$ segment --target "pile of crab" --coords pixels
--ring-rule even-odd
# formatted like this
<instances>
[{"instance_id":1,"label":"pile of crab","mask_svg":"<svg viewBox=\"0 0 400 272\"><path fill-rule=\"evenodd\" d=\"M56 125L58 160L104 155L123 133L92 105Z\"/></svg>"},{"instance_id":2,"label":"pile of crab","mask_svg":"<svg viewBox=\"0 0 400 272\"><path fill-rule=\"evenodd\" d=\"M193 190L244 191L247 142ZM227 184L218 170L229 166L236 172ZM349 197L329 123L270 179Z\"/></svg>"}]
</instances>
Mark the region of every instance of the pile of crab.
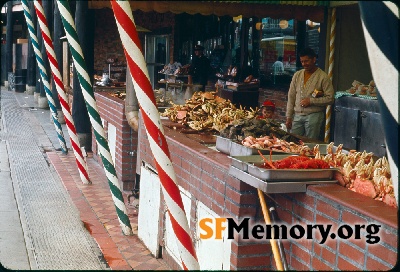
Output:
<instances>
[{"instance_id":1,"label":"pile of crab","mask_svg":"<svg viewBox=\"0 0 400 272\"><path fill-rule=\"evenodd\" d=\"M388 161L385 157L379 158L374 161L373 153L359 152L352 150L348 152L344 152L340 144L334 153L333 142L327 146L327 155L321 155L318 149L318 144L314 149L315 155L313 159L305 156L291 156L284 159L275 161L269 160L262 156L265 162L263 167L273 169L322 169L332 167L339 169L335 172L335 177L341 185L353 191L383 202L390 206L397 208L397 203L394 194L394 189Z\"/></svg>"},{"instance_id":2,"label":"pile of crab","mask_svg":"<svg viewBox=\"0 0 400 272\"><path fill-rule=\"evenodd\" d=\"M265 136L256 138L252 136L247 137L241 141L242 145L252 148L263 149L268 149L273 151L277 151L289 153L295 153L306 156L311 156L316 154L318 150L319 146L317 145L312 149L308 146L301 142L301 140L299 144L292 142L287 141L283 139L278 138L273 135L269 136Z\"/></svg>"},{"instance_id":3,"label":"pile of crab","mask_svg":"<svg viewBox=\"0 0 400 272\"><path fill-rule=\"evenodd\" d=\"M207 130L211 131L212 130L220 131L229 125L232 121L240 119L249 119L254 118L257 114L258 108L247 110L242 107L238 108L230 102L232 101L216 96L216 92L195 92L191 98L187 100L184 105L179 105L173 104L172 107L166 109L161 115L170 119L171 121L187 125L191 128L198 131Z\"/></svg>"},{"instance_id":4,"label":"pile of crab","mask_svg":"<svg viewBox=\"0 0 400 272\"><path fill-rule=\"evenodd\" d=\"M394 189L388 160L384 157L374 160L372 152L368 153L366 151L362 152L357 152L353 150L344 155L339 148L334 154L331 149L330 153L326 155L323 159L328 162L331 166L339 168L336 178L342 186L359 193L384 202L390 206L397 207L397 203L394 194Z\"/></svg>"}]
</instances>

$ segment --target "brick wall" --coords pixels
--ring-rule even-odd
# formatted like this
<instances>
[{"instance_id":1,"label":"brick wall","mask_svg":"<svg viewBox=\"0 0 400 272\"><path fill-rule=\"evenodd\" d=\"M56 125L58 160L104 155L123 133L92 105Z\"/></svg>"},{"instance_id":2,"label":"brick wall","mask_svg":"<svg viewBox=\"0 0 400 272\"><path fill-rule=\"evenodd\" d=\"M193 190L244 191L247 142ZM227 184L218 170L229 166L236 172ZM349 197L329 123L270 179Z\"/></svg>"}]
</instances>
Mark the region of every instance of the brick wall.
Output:
<instances>
[{"instance_id":1,"label":"brick wall","mask_svg":"<svg viewBox=\"0 0 400 272\"><path fill-rule=\"evenodd\" d=\"M116 129L115 158L115 167L118 179L122 184L123 190L133 190L134 183L136 176L137 140L138 142L137 133L132 129L131 129L126 119L125 112L125 105L123 100L112 96L107 92L96 92L95 95L100 116L104 121L104 128L107 135L109 124L115 125ZM92 146L93 156L95 160L101 163L101 159L97 154L97 146L94 133L92 133Z\"/></svg>"},{"instance_id":2,"label":"brick wall","mask_svg":"<svg viewBox=\"0 0 400 272\"><path fill-rule=\"evenodd\" d=\"M108 64L106 63L107 57L119 56L119 59L125 60L124 52L114 16L112 9L96 9L95 21L94 48L94 70L99 71L108 70Z\"/></svg>"},{"instance_id":3,"label":"brick wall","mask_svg":"<svg viewBox=\"0 0 400 272\"><path fill-rule=\"evenodd\" d=\"M101 71L105 70L108 71L108 65L106 62L108 56L118 56L119 62L123 62L125 67L126 65L123 48L112 9L96 9L95 23L94 48L94 67L95 71ZM150 30L151 32L138 32L138 34L143 50L144 48L146 34L171 34L170 41L170 53L171 61L173 61L174 42L173 41L174 33L175 15L169 12L160 14L155 12L143 12L137 9L134 13L134 19L136 24Z\"/></svg>"},{"instance_id":4,"label":"brick wall","mask_svg":"<svg viewBox=\"0 0 400 272\"><path fill-rule=\"evenodd\" d=\"M297 270L364 270L368 271L379 270L389 270L397 263L397 210L382 203L351 191L338 185L333 185L309 186L307 193L289 194L274 194L273 198L278 205L277 209L280 219L287 224L332 224L332 228L336 229L345 224L352 226L359 224L366 225L372 223L382 225L379 234L380 242L376 244L367 244L365 235L361 234L361 240L351 239L328 239L324 244L320 244L320 239L308 240L294 240L284 243L286 256L292 267Z\"/></svg>"},{"instance_id":5,"label":"brick wall","mask_svg":"<svg viewBox=\"0 0 400 272\"><path fill-rule=\"evenodd\" d=\"M285 194L272 194L277 206L278 215L282 221L292 224L298 223L303 224L309 223L320 224L326 223L333 224L334 228L342 224L369 223L377 223L383 226L380 233L381 240L379 244L373 245L367 244L364 237L360 240L329 240L324 244L319 244L319 239L309 240L284 240L284 246L289 267L293 270L378 270L389 269L395 265L397 258L397 211L381 202L362 196L336 184L327 186L309 186L307 193ZM170 129L164 125L172 161L177 178L177 183L192 195L192 206L190 226L191 236L195 237L197 220L196 215L196 202L200 201L221 217L230 217L240 220L245 217L253 218L255 222L264 223L261 209L256 189L227 173L231 162L227 155L214 151L176 131ZM237 237L232 241L231 252L231 270L276 270L275 263L269 241L264 240L256 241L241 240ZM139 143L141 147L138 160L145 161L155 167L154 162L145 131L142 125L139 134ZM179 267L164 249L162 256L175 270ZM165 228L163 219L160 223L161 234Z\"/></svg>"},{"instance_id":6,"label":"brick wall","mask_svg":"<svg viewBox=\"0 0 400 272\"><path fill-rule=\"evenodd\" d=\"M245 183L231 176L227 172L227 168L230 161L226 155L214 151L196 142L185 137L182 137L180 133L171 131L165 127L170 133L168 139L169 148L178 184L192 194L192 206L195 210L197 200L203 203L221 217L230 217L238 219L243 217L254 216L258 208L258 204L257 191L253 188ZM259 254L247 256L248 253L237 255L237 251L233 251L231 255L231 270L255 268L266 270L272 269L271 262L271 252L269 248L265 246L265 251ZM153 156L151 152L145 131L142 125L139 134L139 144L141 145L139 157L140 161L145 161L155 167ZM260 243L250 243L237 239L232 242L232 248L240 248L245 245L246 250L250 252L260 250ZM196 212L194 209L191 213L190 229L192 230L191 236L195 237L196 224L197 224ZM168 254L166 250L163 250L163 256L172 267L179 268L179 266L173 264L174 260ZM213 160L208 159L210 150L213 155ZM166 228L161 226L161 230ZM254 263L255 259L257 264Z\"/></svg>"}]
</instances>

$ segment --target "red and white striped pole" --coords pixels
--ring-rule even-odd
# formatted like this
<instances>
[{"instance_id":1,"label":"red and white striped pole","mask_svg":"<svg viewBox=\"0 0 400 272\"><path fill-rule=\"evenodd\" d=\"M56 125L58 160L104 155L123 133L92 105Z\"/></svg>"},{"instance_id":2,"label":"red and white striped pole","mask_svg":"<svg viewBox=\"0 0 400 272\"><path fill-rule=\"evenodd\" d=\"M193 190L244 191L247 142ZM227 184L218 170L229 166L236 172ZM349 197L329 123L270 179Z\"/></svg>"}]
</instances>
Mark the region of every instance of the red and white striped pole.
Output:
<instances>
[{"instance_id":1,"label":"red and white striped pole","mask_svg":"<svg viewBox=\"0 0 400 272\"><path fill-rule=\"evenodd\" d=\"M81 180L85 184L91 184L88 173L87 169L87 165L80 148L79 140L77 135L76 130L68 102L68 99L65 92L61 74L59 68L58 62L55 55L53 43L48 26L47 20L44 11L41 1L34 0L34 5L37 15L38 20L47 54L56 88L62 109L65 119L70 138L72 149L73 149Z\"/></svg>"},{"instance_id":2,"label":"red and white striped pole","mask_svg":"<svg viewBox=\"0 0 400 272\"><path fill-rule=\"evenodd\" d=\"M176 177L171 160L167 143L156 104L155 97L149 78L147 69L133 17L129 1L110 1L112 6L118 29L123 45L126 58L140 107L150 145L155 161L157 171L159 175L164 197L171 220L172 226L177 239L177 244L184 270L199 270L199 266L190 233L189 226L187 221L181 196L178 185L176 183Z\"/></svg>"}]
</instances>

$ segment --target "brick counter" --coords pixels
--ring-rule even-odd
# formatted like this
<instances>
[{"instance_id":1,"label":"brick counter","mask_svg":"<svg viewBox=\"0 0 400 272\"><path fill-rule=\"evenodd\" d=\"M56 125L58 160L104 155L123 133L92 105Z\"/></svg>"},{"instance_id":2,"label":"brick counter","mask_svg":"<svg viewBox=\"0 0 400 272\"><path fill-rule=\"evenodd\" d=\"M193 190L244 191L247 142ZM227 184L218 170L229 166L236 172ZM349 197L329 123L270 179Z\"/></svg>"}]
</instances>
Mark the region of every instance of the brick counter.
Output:
<instances>
[{"instance_id":1,"label":"brick counter","mask_svg":"<svg viewBox=\"0 0 400 272\"><path fill-rule=\"evenodd\" d=\"M111 96L109 92L95 92L95 96L99 113L102 120L105 132L108 138L108 132L110 125L114 125L116 133L115 142L109 142L110 150L113 145L115 148L115 168L118 179L122 184L122 189L129 191L133 190L136 175L136 171L134 167L136 165L137 151L137 141L138 143L137 133L129 125L126 119L125 112L125 102L121 99ZM102 163L101 159L97 152L98 152L94 133L92 133L92 145L93 157L97 162Z\"/></svg>"},{"instance_id":2,"label":"brick counter","mask_svg":"<svg viewBox=\"0 0 400 272\"><path fill-rule=\"evenodd\" d=\"M365 237L359 240L329 239L324 244L320 244L318 240L284 240L284 247L289 268L295 270L388 270L396 264L397 258L397 210L382 203L351 191L338 185L318 185L308 186L307 193L277 194L270 194L271 198L275 201L280 219L289 224L333 224L333 228L346 224L352 225L372 223L382 225L379 233L380 242L374 245L366 243ZM196 213L199 201L221 217L231 217L239 221L245 217L249 217L260 223L264 224L262 213L256 189L229 175L228 171L231 161L228 156L207 147L187 135L180 133L166 125L169 121L163 120L170 153L176 174L178 185L191 194L190 228L192 232L192 237L196 237L197 220ZM236 238L231 242L230 265L231 270L255 269L260 270L276 270L275 263L268 240L261 240L252 242ZM139 141L141 148L138 160L147 162L155 167L152 155L143 124L139 132ZM161 256L176 270L179 266L164 249ZM163 233L165 229L165 221L160 211L159 233Z\"/></svg>"}]
</instances>

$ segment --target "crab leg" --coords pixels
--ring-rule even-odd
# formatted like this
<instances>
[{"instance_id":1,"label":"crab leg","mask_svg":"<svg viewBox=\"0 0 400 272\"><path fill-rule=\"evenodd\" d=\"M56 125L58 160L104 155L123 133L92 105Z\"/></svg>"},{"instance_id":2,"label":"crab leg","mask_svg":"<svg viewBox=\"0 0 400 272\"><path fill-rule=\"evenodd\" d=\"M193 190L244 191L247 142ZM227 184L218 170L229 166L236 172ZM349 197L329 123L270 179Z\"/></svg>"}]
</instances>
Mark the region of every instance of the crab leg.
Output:
<instances>
[{"instance_id":1,"label":"crab leg","mask_svg":"<svg viewBox=\"0 0 400 272\"><path fill-rule=\"evenodd\" d=\"M271 158L272 154L272 150L270 153L270 160L267 160L260 151L259 149L258 152L263 159L272 169L276 169L277 168L273 165L272 160L272 156Z\"/></svg>"}]
</instances>

